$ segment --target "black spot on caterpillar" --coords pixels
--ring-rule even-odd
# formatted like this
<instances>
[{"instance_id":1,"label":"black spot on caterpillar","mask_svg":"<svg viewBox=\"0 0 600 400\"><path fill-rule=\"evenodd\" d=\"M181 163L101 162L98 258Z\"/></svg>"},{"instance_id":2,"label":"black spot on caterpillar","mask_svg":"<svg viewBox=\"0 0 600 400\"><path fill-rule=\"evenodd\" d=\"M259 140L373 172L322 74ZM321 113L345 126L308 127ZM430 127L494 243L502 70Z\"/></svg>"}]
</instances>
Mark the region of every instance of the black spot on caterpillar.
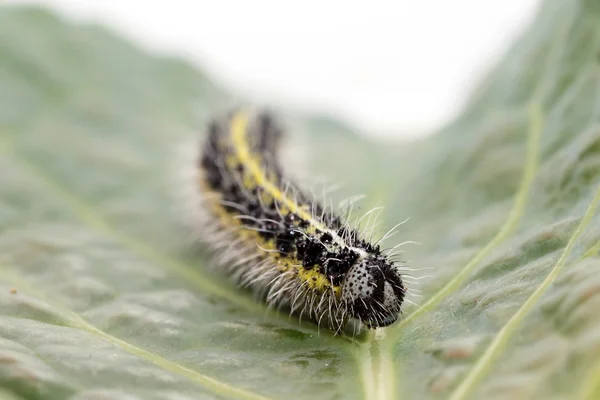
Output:
<instances>
[{"instance_id":1,"label":"black spot on caterpillar","mask_svg":"<svg viewBox=\"0 0 600 400\"><path fill-rule=\"evenodd\" d=\"M394 260L375 243L370 243L345 220L304 192L281 172L280 162L276 157L283 130L270 114L235 111L211 122L196 165L194 186L197 197L194 213L202 218L196 221L203 240L209 244L217 258L218 263L238 285L249 288L269 305L284 308L300 318L306 317L337 332L352 320L371 328L388 326L398 319L406 292L401 273L401 263Z\"/></svg>"}]
</instances>

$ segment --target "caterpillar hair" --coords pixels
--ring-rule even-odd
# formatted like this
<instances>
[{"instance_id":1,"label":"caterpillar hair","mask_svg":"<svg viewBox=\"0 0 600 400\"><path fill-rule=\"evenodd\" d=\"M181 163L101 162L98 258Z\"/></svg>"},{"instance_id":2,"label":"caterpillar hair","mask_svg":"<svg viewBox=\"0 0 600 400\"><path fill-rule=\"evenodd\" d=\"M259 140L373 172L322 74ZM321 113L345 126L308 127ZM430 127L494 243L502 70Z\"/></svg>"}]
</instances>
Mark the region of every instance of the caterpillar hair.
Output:
<instances>
[{"instance_id":1,"label":"caterpillar hair","mask_svg":"<svg viewBox=\"0 0 600 400\"><path fill-rule=\"evenodd\" d=\"M198 158L194 174L193 224L201 239L211 248L218 266L239 286L248 288L269 305L287 310L301 319L307 318L338 332L352 320L369 328L386 327L398 319L406 292L401 273L402 263L381 249L379 244L368 241L365 235L349 225L348 218L336 215L334 210L320 204L314 196L308 195L283 174L277 154L282 135L282 128L269 113L236 110L212 121Z\"/></svg>"}]
</instances>

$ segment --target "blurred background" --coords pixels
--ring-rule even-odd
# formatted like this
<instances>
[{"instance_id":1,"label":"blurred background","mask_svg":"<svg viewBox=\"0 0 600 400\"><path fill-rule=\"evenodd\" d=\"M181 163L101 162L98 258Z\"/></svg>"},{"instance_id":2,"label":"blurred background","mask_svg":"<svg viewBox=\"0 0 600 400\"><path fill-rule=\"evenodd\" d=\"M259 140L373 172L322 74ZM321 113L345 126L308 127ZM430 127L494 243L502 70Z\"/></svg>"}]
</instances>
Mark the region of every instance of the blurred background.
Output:
<instances>
[{"instance_id":1,"label":"blurred background","mask_svg":"<svg viewBox=\"0 0 600 400\"><path fill-rule=\"evenodd\" d=\"M453 117L487 68L499 58L511 42L530 21L536 9L538 0L510 0L491 2L472 0L424 0L420 1L362 0L306 0L295 5L275 0L230 0L208 1L177 0L154 2L134 0L74 0L30 1L8 0L14 4L42 4L69 18L104 25L151 51L182 56L209 73L213 79L232 91L259 101L286 103L298 110L326 112L349 123L368 135L409 138L425 135L435 130Z\"/></svg>"}]
</instances>

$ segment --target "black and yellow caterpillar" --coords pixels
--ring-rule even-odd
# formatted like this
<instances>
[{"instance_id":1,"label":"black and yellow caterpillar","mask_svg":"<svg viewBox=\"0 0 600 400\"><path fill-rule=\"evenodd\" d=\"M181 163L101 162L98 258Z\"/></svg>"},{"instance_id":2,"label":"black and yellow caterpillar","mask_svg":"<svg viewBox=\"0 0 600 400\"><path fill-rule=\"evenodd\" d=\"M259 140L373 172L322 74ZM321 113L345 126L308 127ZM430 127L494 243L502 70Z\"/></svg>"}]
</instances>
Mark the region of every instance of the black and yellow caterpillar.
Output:
<instances>
[{"instance_id":1,"label":"black and yellow caterpillar","mask_svg":"<svg viewBox=\"0 0 600 400\"><path fill-rule=\"evenodd\" d=\"M236 110L210 123L197 163L195 188L200 200L195 204L201 236L213 249L219 264L238 285L249 288L270 305L285 308L301 318L306 317L337 331L350 320L357 321L369 328L389 326L398 319L406 292L401 274L402 264L389 258L378 244L366 241L359 232L329 209L323 207L283 175L276 155L283 130L270 114Z\"/></svg>"}]
</instances>

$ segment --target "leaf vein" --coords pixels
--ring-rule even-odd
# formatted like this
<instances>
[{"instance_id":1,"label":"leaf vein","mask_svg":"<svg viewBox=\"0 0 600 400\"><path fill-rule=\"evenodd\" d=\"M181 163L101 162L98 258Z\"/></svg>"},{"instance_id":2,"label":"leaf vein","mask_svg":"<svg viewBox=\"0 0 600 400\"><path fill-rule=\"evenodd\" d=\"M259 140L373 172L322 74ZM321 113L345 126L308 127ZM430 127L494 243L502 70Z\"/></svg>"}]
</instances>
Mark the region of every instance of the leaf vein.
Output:
<instances>
[{"instance_id":1,"label":"leaf vein","mask_svg":"<svg viewBox=\"0 0 600 400\"><path fill-rule=\"evenodd\" d=\"M227 394L241 399L266 400L269 398L240 389L200 373L194 370L164 358L159 355L134 345L124 340L120 339L105 332L89 322L76 312L61 304L61 302L55 300L49 301L49 296L43 291L32 286L16 274L8 270L4 266L0 266L3 277L18 287L20 292L26 292L51 305L72 319L68 326L75 329L80 329L96 335L106 341L123 349L129 353L144 359L168 371L185 377L201 385L217 394Z\"/></svg>"},{"instance_id":2,"label":"leaf vein","mask_svg":"<svg viewBox=\"0 0 600 400\"><path fill-rule=\"evenodd\" d=\"M400 322L394 329L399 331L407 326L410 322L439 304L449 295L461 286L475 268L491 251L508 237L516 228L524 212L531 185L536 174L538 166L543 117L540 107L537 103L532 103L529 108L530 122L530 126L528 134L528 141L525 165L521 183L515 198L514 204L505 223L491 241L483 248L443 287L427 301L412 313Z\"/></svg>"},{"instance_id":3,"label":"leaf vein","mask_svg":"<svg viewBox=\"0 0 600 400\"><path fill-rule=\"evenodd\" d=\"M545 291L555 280L563 268L576 242L592 219L596 208L600 200L600 187L598 187L594 197L587 209L580 223L571 237L568 243L556 264L544 280L498 333L487 349L480 358L465 378L452 394L449 400L461 400L466 398L474 389L476 385L490 369L493 363L499 356L508 343L510 339L515 333L518 327L525 317L532 309Z\"/></svg>"},{"instance_id":4,"label":"leaf vein","mask_svg":"<svg viewBox=\"0 0 600 400\"><path fill-rule=\"evenodd\" d=\"M45 187L58 199L67 205L87 226L100 233L113 239L127 249L183 277L201 290L227 300L236 305L249 311L279 314L266 308L256 301L250 301L249 297L235 293L231 290L224 289L209 278L199 273L197 269L187 264L177 261L170 256L162 253L138 241L127 235L120 233L81 199L61 185L54 179L24 157L16 151L12 151L12 157L21 167L27 173L41 185ZM0 151L5 151L13 147L6 145L0 147Z\"/></svg>"}]
</instances>

